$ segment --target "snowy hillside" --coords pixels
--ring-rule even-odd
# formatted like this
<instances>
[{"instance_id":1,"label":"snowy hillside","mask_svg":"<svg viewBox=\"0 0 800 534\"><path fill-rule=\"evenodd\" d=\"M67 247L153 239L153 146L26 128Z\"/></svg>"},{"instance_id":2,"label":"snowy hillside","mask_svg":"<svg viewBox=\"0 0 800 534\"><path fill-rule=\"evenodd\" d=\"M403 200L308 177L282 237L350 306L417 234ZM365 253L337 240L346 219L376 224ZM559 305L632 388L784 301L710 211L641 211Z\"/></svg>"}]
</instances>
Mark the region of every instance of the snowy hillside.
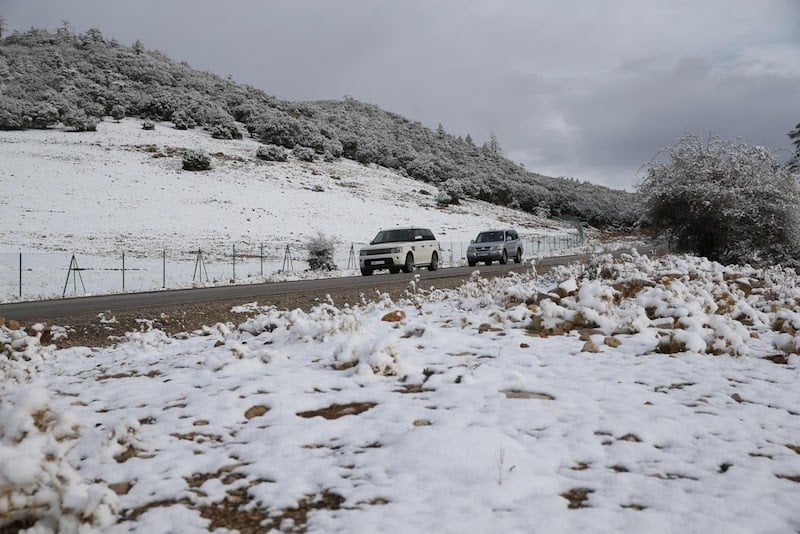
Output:
<instances>
[{"instance_id":1,"label":"snowy hillside","mask_svg":"<svg viewBox=\"0 0 800 534\"><path fill-rule=\"evenodd\" d=\"M178 131L169 123L159 123L153 131L143 130L139 120L127 119L117 123L109 120L99 123L97 132L75 133L59 129L0 132L0 206L4 223L0 227L1 300L12 298L17 292L18 253L23 253L23 282L26 295L46 282L34 278L46 270L55 292L60 294L72 253L89 272L83 272L89 294L118 290L121 253L128 255L128 290L161 288L162 253L175 265L168 268L168 288L191 284L195 251L202 249L211 266L211 279L230 280L233 249L241 256L238 277L247 277L245 261L249 259L249 274L259 273L262 243L272 272L281 268L286 245L291 245L295 259L304 259L304 241L320 232L336 239L338 266L346 267L350 247L368 242L380 228L414 224L430 227L456 262L462 257L467 242L483 228L513 226L527 237L574 233L575 229L517 211L478 201L469 201L443 209L436 206L437 188L378 167L362 165L346 159L308 163L291 158L287 163L263 162L254 156L260 144L253 140L217 140L201 129ZM199 149L212 155L213 170L204 172L181 171L182 152Z\"/></svg>"},{"instance_id":2,"label":"snowy hillside","mask_svg":"<svg viewBox=\"0 0 800 534\"><path fill-rule=\"evenodd\" d=\"M487 281L477 277L456 291L410 292L407 300L340 309L324 304L308 312L266 309L240 324L217 324L175 340L156 330L129 334L117 347L55 350L45 340L64 331L23 332L0 327L0 526L38 526L37 532L69 531L136 532L204 532L227 527L261 533L273 528L294 532L798 532L800 525L800 391L797 387L800 341L798 275L792 271L728 267L698 259L629 257L617 262L606 256L588 267L563 268L543 278L531 273Z\"/></svg>"}]
</instances>

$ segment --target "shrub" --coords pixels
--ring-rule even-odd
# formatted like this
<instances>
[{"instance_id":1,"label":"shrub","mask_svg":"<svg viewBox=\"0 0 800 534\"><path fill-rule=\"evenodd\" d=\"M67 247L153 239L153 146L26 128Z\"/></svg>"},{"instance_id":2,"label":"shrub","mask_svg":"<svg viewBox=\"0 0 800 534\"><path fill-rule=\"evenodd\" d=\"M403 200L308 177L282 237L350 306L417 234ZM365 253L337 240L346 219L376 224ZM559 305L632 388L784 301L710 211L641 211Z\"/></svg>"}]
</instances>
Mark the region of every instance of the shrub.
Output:
<instances>
[{"instance_id":1,"label":"shrub","mask_svg":"<svg viewBox=\"0 0 800 534\"><path fill-rule=\"evenodd\" d=\"M257 148L256 156L257 158L265 161L272 161L285 162L288 158L286 151L281 147L274 145L268 145Z\"/></svg>"},{"instance_id":2,"label":"shrub","mask_svg":"<svg viewBox=\"0 0 800 534\"><path fill-rule=\"evenodd\" d=\"M202 171L211 169L211 164L210 157L205 152L198 150L191 150L193 151L188 151L183 155L182 166L183 170L192 171Z\"/></svg>"},{"instance_id":3,"label":"shrub","mask_svg":"<svg viewBox=\"0 0 800 534\"><path fill-rule=\"evenodd\" d=\"M185 110L180 110L173 113L171 119L176 129L181 130L186 130L194 128L196 125L196 123L192 116Z\"/></svg>"},{"instance_id":4,"label":"shrub","mask_svg":"<svg viewBox=\"0 0 800 534\"><path fill-rule=\"evenodd\" d=\"M292 152L299 160L309 162L313 162L315 158L315 154L314 150L307 147L297 145L293 148Z\"/></svg>"},{"instance_id":5,"label":"shrub","mask_svg":"<svg viewBox=\"0 0 800 534\"><path fill-rule=\"evenodd\" d=\"M155 128L155 123L151 120L147 119L149 120L144 120L142 123L142 129L145 130L154 130Z\"/></svg>"},{"instance_id":6,"label":"shrub","mask_svg":"<svg viewBox=\"0 0 800 534\"><path fill-rule=\"evenodd\" d=\"M672 238L680 249L696 252L711 259L727 262L740 262L763 259L782 261L798 252L798 231L800 227L797 207L800 200L800 190L787 167L779 164L774 154L763 147L711 138L706 142L697 136L687 134L662 152L666 157L661 160L653 159L648 166L646 177L638 187L643 201L644 217L655 230Z\"/></svg>"},{"instance_id":7,"label":"shrub","mask_svg":"<svg viewBox=\"0 0 800 534\"><path fill-rule=\"evenodd\" d=\"M67 113L63 119L63 123L66 128L77 132L96 131L98 121L95 117L91 117L81 110L80 110Z\"/></svg>"},{"instance_id":8,"label":"shrub","mask_svg":"<svg viewBox=\"0 0 800 534\"><path fill-rule=\"evenodd\" d=\"M118 122L123 119L126 115L126 109L122 105L116 104L110 109L110 114L113 119Z\"/></svg>"},{"instance_id":9,"label":"shrub","mask_svg":"<svg viewBox=\"0 0 800 534\"><path fill-rule=\"evenodd\" d=\"M320 233L316 237L312 237L306 244L306 248L308 253L308 257L307 261L311 270L333 270L337 269L333 259L335 243L333 238Z\"/></svg>"}]
</instances>

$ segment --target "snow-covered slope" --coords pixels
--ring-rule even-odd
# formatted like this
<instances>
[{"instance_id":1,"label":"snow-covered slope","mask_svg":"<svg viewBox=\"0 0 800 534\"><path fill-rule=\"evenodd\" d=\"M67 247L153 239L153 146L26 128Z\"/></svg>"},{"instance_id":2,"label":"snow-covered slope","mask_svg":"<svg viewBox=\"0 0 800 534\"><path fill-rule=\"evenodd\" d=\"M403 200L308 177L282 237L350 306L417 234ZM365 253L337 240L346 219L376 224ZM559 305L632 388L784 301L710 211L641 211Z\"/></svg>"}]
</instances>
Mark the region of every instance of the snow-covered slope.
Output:
<instances>
[{"instance_id":1,"label":"snow-covered slope","mask_svg":"<svg viewBox=\"0 0 800 534\"><path fill-rule=\"evenodd\" d=\"M364 166L350 160L305 163L292 158L286 163L262 162L254 156L260 144L248 138L230 141L213 139L203 130L178 131L165 122L151 131L143 130L138 120L130 119L100 122L97 132L78 133L55 130L0 133L0 180L4 193L0 199L5 222L0 231L4 249L65 249L83 253L117 253L120 249L161 251L164 247L226 247L233 242L290 242L321 232L348 243L369 241L380 227L413 224L429 225L442 240L469 240L480 228L514 224L529 233L554 228L526 213L470 201L446 210L435 208L436 188L381 168ZM213 170L204 172L181 171L181 150L201 149L212 155Z\"/></svg>"},{"instance_id":2,"label":"snow-covered slope","mask_svg":"<svg viewBox=\"0 0 800 534\"><path fill-rule=\"evenodd\" d=\"M3 223L0 227L0 283L6 299L17 293L18 253L23 253L24 294L43 283L35 280L36 272L53 263L52 281L60 294L72 252L81 262L80 266L96 272L83 272L90 293L120 290L118 273L111 282L102 281L101 272L120 268L119 260L124 250L130 259L151 260L133 268L153 272L151 288L161 287L161 259L164 251L170 261L187 261L188 277L170 281L171 288L191 282L193 257L186 253L202 249L207 258L225 264L212 278L229 280L232 251L251 258L260 255L262 243L274 269L280 267L286 245L292 246L297 260L307 239L321 232L338 241L338 263L346 265L350 246L368 242L380 228L411 224L429 226L458 261L466 242L484 228L514 226L524 236L575 233L574 229L521 212L473 200L443 209L436 207L437 188L381 168L361 165L350 160L302 162L292 157L285 163L263 162L254 156L260 144L249 138L237 141L216 140L203 130L178 131L168 123L157 124L155 130L144 130L138 120L127 119L117 123L109 120L99 123L97 132L77 133L56 129L0 133L0 207ZM212 155L213 170L203 172L181 171L183 151L200 149ZM136 286L136 271L128 278L128 289ZM244 266L240 265L239 277L244 277ZM59 255L45 259L43 253Z\"/></svg>"}]
</instances>

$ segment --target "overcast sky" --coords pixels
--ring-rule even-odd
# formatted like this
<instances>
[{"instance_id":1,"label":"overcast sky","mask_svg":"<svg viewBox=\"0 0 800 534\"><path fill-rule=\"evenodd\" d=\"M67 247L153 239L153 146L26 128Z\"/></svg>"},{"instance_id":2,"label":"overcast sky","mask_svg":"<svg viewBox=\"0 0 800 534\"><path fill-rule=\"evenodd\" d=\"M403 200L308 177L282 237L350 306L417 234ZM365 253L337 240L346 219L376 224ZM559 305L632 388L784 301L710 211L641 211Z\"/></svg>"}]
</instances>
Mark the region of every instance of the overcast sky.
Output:
<instances>
[{"instance_id":1,"label":"overcast sky","mask_svg":"<svg viewBox=\"0 0 800 534\"><path fill-rule=\"evenodd\" d=\"M787 134L800 120L800 0L316 0L127 0L0 0L0 12L9 31L38 27L54 30L66 20L77 33L98 27L104 36L131 45L138 37L145 46L199 68L248 83L285 100L340 99L347 94L435 128L440 122L450 134L471 136L480 145L494 131L506 156L533 171L631 189L643 176L638 171L659 149L672 144L683 132L737 139L779 150L791 146Z\"/></svg>"}]
</instances>

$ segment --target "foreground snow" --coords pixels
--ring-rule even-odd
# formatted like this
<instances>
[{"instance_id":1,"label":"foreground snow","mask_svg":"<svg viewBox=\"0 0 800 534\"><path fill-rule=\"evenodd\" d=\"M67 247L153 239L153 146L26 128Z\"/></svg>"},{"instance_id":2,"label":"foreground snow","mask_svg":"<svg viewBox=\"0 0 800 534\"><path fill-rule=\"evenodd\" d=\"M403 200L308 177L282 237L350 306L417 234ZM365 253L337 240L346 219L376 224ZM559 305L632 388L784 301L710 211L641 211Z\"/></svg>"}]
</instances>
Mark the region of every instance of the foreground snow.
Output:
<instances>
[{"instance_id":1,"label":"foreground snow","mask_svg":"<svg viewBox=\"0 0 800 534\"><path fill-rule=\"evenodd\" d=\"M403 532L796 532L800 527L800 391L797 387L800 341L798 276L790 271L731 268L689 257L611 259L604 255L591 266L564 268L543 278L532 273L488 281L477 276L457 291L428 291L411 285L407 301L384 300L349 309L324 304L309 312L268 309L239 325L218 324L175 340L156 330L131 333L115 347L55 350L40 341L41 334L0 329L0 527L16 519L41 529L159 532L215 530L220 510L252 527L352 532L398 531Z\"/></svg>"}]
</instances>

